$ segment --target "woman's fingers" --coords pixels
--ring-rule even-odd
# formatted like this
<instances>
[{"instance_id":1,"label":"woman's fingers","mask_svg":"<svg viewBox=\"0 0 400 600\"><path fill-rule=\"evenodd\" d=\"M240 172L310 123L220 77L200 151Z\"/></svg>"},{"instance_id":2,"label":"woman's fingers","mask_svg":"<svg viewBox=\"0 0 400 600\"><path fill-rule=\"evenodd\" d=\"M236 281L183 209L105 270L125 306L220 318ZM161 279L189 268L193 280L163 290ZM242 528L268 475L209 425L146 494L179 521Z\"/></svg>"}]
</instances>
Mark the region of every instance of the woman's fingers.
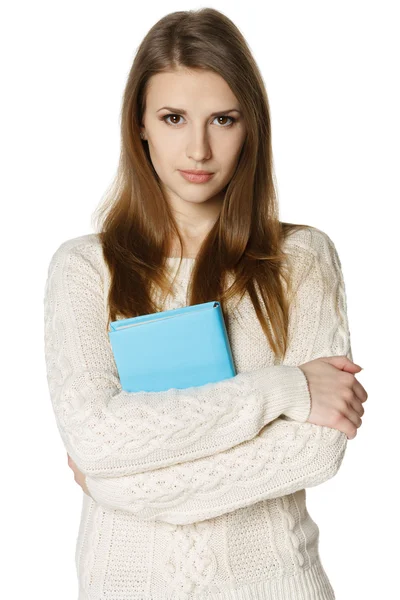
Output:
<instances>
[{"instance_id":1,"label":"woman's fingers","mask_svg":"<svg viewBox=\"0 0 400 600\"><path fill-rule=\"evenodd\" d=\"M363 403L368 399L368 395L364 387L355 378L352 388L355 395L355 399L351 404L352 408L357 412L360 417L362 417L365 411L363 405Z\"/></svg>"},{"instance_id":2,"label":"woman's fingers","mask_svg":"<svg viewBox=\"0 0 400 600\"><path fill-rule=\"evenodd\" d=\"M362 421L359 412L354 409L352 405L348 407L348 411L346 415L347 418L358 428L362 425Z\"/></svg>"},{"instance_id":3,"label":"woman's fingers","mask_svg":"<svg viewBox=\"0 0 400 600\"><path fill-rule=\"evenodd\" d=\"M353 390L360 401L360 402L364 402L368 399L368 395L365 389L359 381L355 378L354 377Z\"/></svg>"},{"instance_id":4,"label":"woman's fingers","mask_svg":"<svg viewBox=\"0 0 400 600\"><path fill-rule=\"evenodd\" d=\"M363 406L363 402L367 401L368 395L365 389L355 377L352 388L355 396L354 400L348 403L348 408L347 417L358 429L362 424L361 418L365 411Z\"/></svg>"}]
</instances>

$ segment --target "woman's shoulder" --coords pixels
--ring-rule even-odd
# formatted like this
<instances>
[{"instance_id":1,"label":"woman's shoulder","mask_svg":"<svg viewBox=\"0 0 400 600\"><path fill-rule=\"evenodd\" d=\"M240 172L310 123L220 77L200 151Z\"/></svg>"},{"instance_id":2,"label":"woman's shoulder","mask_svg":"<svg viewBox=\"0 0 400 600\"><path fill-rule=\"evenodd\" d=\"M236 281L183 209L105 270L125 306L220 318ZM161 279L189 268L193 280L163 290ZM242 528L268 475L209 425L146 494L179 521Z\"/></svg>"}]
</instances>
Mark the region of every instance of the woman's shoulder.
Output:
<instances>
[{"instance_id":1,"label":"woman's shoulder","mask_svg":"<svg viewBox=\"0 0 400 600\"><path fill-rule=\"evenodd\" d=\"M284 250L288 255L295 256L309 257L309 259L318 257L331 256L336 253L336 247L331 237L324 231L316 227L308 225L301 225L300 227L289 232L284 240L283 245Z\"/></svg>"},{"instance_id":2,"label":"woman's shoulder","mask_svg":"<svg viewBox=\"0 0 400 600\"><path fill-rule=\"evenodd\" d=\"M99 234L95 233L89 233L62 241L51 253L49 263L49 271L54 270L54 267L61 267L60 272L63 272L66 267L79 269L83 264L90 265L101 272L104 267L104 263L101 240Z\"/></svg>"},{"instance_id":3,"label":"woman's shoulder","mask_svg":"<svg viewBox=\"0 0 400 600\"><path fill-rule=\"evenodd\" d=\"M329 235L324 231L316 227L309 225L295 225L293 229L288 232L285 238L284 243L288 248L297 247L313 252L317 251L322 247L333 244L333 242Z\"/></svg>"},{"instance_id":4,"label":"woman's shoulder","mask_svg":"<svg viewBox=\"0 0 400 600\"><path fill-rule=\"evenodd\" d=\"M95 233L89 233L62 241L56 248L52 254L67 252L71 250L84 249L82 248L92 249L96 249L101 247L101 242L99 234Z\"/></svg>"},{"instance_id":5,"label":"woman's shoulder","mask_svg":"<svg viewBox=\"0 0 400 600\"><path fill-rule=\"evenodd\" d=\"M283 251L286 257L286 261L291 271L291 276L294 289L297 289L301 282L308 278L311 282L311 279L320 277L329 279L333 277L337 278L337 271L341 269L341 262L334 243L330 236L324 231L318 228L306 225L289 232L283 243ZM310 279L309 274L313 274Z\"/></svg>"}]
</instances>

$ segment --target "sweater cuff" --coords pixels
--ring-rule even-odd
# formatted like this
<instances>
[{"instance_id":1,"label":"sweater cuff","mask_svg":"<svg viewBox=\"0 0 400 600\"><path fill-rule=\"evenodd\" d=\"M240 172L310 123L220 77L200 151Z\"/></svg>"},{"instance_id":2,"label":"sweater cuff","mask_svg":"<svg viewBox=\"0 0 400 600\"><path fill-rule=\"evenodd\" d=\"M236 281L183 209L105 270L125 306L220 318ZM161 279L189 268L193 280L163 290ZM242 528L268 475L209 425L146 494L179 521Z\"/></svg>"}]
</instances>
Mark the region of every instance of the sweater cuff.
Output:
<instances>
[{"instance_id":1,"label":"sweater cuff","mask_svg":"<svg viewBox=\"0 0 400 600\"><path fill-rule=\"evenodd\" d=\"M256 375L257 380L256 385L264 391L265 401L267 405L279 405L280 414L285 415L291 419L301 422L306 422L311 411L311 397L307 379L303 371L298 366L277 365L273 370L274 375L271 379L271 369L260 369Z\"/></svg>"}]
</instances>

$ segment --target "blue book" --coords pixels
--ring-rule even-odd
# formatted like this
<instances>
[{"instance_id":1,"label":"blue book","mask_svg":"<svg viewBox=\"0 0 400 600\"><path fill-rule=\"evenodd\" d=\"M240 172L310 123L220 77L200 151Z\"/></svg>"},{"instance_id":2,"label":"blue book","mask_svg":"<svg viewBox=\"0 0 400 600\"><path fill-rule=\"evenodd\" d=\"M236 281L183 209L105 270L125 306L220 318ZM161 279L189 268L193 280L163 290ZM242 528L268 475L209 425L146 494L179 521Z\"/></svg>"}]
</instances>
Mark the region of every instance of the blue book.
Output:
<instances>
[{"instance_id":1,"label":"blue book","mask_svg":"<svg viewBox=\"0 0 400 600\"><path fill-rule=\"evenodd\" d=\"M144 391L164 391L174 388L186 388L223 380L236 375L231 348L220 303L215 301L114 321L110 323L108 332L122 389L129 392Z\"/></svg>"}]
</instances>

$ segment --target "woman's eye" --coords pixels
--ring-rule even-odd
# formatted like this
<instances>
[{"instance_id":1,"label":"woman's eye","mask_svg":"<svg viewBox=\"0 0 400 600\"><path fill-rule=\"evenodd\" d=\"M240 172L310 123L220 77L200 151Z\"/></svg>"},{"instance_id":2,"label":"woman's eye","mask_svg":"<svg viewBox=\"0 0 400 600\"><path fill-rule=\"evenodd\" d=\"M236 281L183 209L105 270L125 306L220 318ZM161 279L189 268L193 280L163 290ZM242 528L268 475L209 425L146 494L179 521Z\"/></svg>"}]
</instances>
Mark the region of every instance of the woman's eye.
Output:
<instances>
[{"instance_id":1,"label":"woman's eye","mask_svg":"<svg viewBox=\"0 0 400 600\"><path fill-rule=\"evenodd\" d=\"M236 119L232 117L221 115L214 118L217 119L229 119L230 121L231 122L227 125L223 125L220 127L225 128L232 126L236 121ZM176 123L167 121L170 117L176 117L181 118L181 115L175 114L169 114L162 117L163 122L164 121L169 125L177 125L180 123Z\"/></svg>"},{"instance_id":2,"label":"woman's eye","mask_svg":"<svg viewBox=\"0 0 400 600\"><path fill-rule=\"evenodd\" d=\"M176 117L181 118L181 116L180 115L172 114L167 114L169 115L165 115L162 119L169 124L175 125L178 123L171 123L166 120L170 118L171 117Z\"/></svg>"}]
</instances>

